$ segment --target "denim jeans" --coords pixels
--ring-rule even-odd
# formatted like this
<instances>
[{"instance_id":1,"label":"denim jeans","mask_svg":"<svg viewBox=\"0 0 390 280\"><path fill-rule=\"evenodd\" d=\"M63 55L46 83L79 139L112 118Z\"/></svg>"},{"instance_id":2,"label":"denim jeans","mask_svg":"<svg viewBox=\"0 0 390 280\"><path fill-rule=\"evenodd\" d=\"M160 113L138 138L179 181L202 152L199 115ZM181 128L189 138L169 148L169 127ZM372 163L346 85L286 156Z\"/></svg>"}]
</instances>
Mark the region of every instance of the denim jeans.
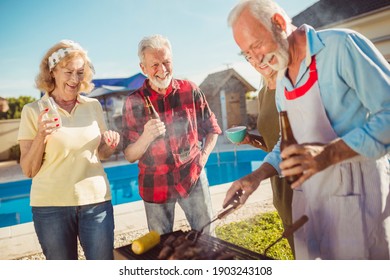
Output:
<instances>
[{"instance_id":1,"label":"denim jeans","mask_svg":"<svg viewBox=\"0 0 390 280\"><path fill-rule=\"evenodd\" d=\"M34 225L36 233L46 259L51 260L78 260L78 254L77 237L79 239L85 255L86 259L95 260L106 260L113 259L114 235L114 226L113 207L111 201L107 201L102 203L80 206L54 207L32 207Z\"/></svg>"},{"instance_id":2,"label":"denim jeans","mask_svg":"<svg viewBox=\"0 0 390 280\"><path fill-rule=\"evenodd\" d=\"M175 208L176 203L177 202L183 210L191 228L198 231L209 222L210 222L213 214L209 189L209 185L205 171L203 170L194 188L187 198L179 198L176 202L167 202L169 203L160 204L144 202L148 226L149 230L154 230L161 234L169 233L173 231ZM207 234L210 233L210 226L207 226L202 232Z\"/></svg>"}]
</instances>

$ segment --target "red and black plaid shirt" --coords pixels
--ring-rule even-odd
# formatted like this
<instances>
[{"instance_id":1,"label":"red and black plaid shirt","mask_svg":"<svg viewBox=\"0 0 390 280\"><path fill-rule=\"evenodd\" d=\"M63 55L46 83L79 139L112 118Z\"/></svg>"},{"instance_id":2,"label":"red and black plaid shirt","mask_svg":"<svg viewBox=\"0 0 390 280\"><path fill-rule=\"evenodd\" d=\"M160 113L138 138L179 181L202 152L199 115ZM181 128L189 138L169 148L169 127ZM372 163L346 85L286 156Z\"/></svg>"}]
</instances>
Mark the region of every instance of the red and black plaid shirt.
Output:
<instances>
[{"instance_id":1,"label":"red and black plaid shirt","mask_svg":"<svg viewBox=\"0 0 390 280\"><path fill-rule=\"evenodd\" d=\"M149 119L145 109L144 96L149 96L152 103L166 127L166 133L165 137L158 138L152 142L147 150L138 162L139 170L139 192L143 200L154 203L163 203L176 200L179 196L187 197L198 178L202 168L199 164L201 152L201 141L208 133L220 134L221 130L214 115L210 109L204 95L196 85L188 81L173 79L164 97L152 90L147 79L141 88L129 95L126 100L123 113L123 140L124 148L138 140L144 129L144 125Z\"/></svg>"}]
</instances>

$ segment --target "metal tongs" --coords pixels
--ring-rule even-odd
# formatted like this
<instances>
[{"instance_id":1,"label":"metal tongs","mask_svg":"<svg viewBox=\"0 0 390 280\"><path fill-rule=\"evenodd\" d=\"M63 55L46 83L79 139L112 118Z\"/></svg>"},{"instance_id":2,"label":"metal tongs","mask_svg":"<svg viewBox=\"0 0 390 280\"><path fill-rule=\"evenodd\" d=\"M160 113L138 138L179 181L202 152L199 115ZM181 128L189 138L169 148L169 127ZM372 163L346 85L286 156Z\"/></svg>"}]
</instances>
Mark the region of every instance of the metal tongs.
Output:
<instances>
[{"instance_id":1,"label":"metal tongs","mask_svg":"<svg viewBox=\"0 0 390 280\"><path fill-rule=\"evenodd\" d=\"M185 238L189 240L190 236L194 234L193 244L195 244L205 228L217 220L222 219L226 216L228 215L241 206L240 200L241 196L244 192L240 189L240 190L236 191L234 195L223 205L223 209L229 206L231 206L219 214L213 219L202 227L199 231L191 231L187 234Z\"/></svg>"}]
</instances>

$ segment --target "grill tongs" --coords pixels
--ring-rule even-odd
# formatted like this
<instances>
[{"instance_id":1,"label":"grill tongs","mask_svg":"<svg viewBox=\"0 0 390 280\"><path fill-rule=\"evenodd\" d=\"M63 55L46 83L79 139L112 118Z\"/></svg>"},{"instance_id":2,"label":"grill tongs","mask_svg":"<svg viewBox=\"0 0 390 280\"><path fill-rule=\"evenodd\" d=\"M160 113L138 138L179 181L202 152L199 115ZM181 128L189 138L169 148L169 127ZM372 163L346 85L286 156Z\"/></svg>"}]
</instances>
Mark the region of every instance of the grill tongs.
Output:
<instances>
[{"instance_id":1,"label":"grill tongs","mask_svg":"<svg viewBox=\"0 0 390 280\"><path fill-rule=\"evenodd\" d=\"M300 228L309 220L307 216L306 215L302 215L301 217L290 226L290 228L284 230L284 231L281 237L279 238L267 247L264 251L263 255L267 256L266 255L268 250L277 243L284 238L290 237L294 232Z\"/></svg>"},{"instance_id":2,"label":"grill tongs","mask_svg":"<svg viewBox=\"0 0 390 280\"><path fill-rule=\"evenodd\" d=\"M193 235L194 235L194 239L192 241L193 244L195 244L199 238L200 234L202 234L204 229L212 223L223 218L228 215L241 206L240 201L241 196L243 192L242 190L238 190L232 197L229 201L226 202L223 206L225 209L227 206L231 206L219 214L213 219L202 227L199 231L191 231L187 234L185 238L188 239Z\"/></svg>"}]
</instances>

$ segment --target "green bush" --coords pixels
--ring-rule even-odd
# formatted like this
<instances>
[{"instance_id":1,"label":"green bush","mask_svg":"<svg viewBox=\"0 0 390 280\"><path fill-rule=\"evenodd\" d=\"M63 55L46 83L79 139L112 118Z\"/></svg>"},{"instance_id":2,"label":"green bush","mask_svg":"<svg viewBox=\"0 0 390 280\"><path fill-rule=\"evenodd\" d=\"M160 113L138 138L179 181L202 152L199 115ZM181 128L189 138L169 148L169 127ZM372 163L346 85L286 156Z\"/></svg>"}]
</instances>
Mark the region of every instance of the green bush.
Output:
<instances>
[{"instance_id":1,"label":"green bush","mask_svg":"<svg viewBox=\"0 0 390 280\"><path fill-rule=\"evenodd\" d=\"M8 109L7 111L0 114L0 119L20 119L21 116L21 112L24 105L32 102L36 100L34 97L28 96L21 96L17 98L12 97L10 98L6 98L8 105Z\"/></svg>"},{"instance_id":2,"label":"green bush","mask_svg":"<svg viewBox=\"0 0 390 280\"><path fill-rule=\"evenodd\" d=\"M282 236L284 229L281 221L276 211L258 215L245 221L235 222L216 228L216 236L221 239L231 243L242 247L261 254L264 254L264 250L275 241ZM286 239L284 238L279 242L277 243L268 250L266 255L274 259L281 260L293 260L294 258L290 247Z\"/></svg>"},{"instance_id":3,"label":"green bush","mask_svg":"<svg viewBox=\"0 0 390 280\"><path fill-rule=\"evenodd\" d=\"M20 156L21 154L20 149L20 145L18 144L15 145L10 148L10 156L9 156L11 160L16 160L19 164L20 160Z\"/></svg>"}]
</instances>

